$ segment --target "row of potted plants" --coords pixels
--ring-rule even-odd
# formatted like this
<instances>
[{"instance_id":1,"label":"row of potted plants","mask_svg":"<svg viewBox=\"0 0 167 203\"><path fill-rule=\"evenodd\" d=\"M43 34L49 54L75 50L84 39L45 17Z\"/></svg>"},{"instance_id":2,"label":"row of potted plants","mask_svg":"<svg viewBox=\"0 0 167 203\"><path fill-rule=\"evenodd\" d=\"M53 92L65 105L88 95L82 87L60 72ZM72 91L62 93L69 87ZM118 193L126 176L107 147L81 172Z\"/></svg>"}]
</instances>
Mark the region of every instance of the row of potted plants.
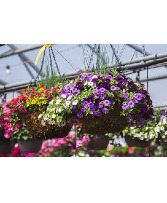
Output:
<instances>
[{"instance_id":1,"label":"row of potted plants","mask_svg":"<svg viewBox=\"0 0 167 203\"><path fill-rule=\"evenodd\" d=\"M65 85L61 84L55 84L55 87L48 89L42 84L40 84L35 87L27 88L23 93L5 104L1 108L1 127L4 131L3 136L7 139L13 140L13 142L17 141L21 149L26 152L30 151L38 152L44 139L59 138L67 136L70 130L75 123L81 124L83 132L90 134L94 137L103 137L107 133L115 133L120 132L127 127L140 127L147 123L152 117L154 113L152 102L148 93L142 84L135 83L123 74L115 70L112 70L108 72L82 72L78 73L78 77ZM30 149L26 148L28 143L35 146Z\"/></svg>"}]
</instances>

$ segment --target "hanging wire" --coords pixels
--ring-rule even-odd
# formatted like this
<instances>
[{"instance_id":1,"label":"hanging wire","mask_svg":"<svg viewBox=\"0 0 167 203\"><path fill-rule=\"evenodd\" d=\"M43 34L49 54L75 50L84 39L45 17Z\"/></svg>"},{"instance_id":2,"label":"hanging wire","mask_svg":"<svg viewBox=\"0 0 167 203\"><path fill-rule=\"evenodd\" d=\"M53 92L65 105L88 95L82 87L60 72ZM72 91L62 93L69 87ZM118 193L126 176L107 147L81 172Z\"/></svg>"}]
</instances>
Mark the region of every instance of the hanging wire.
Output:
<instances>
[{"instance_id":1,"label":"hanging wire","mask_svg":"<svg viewBox=\"0 0 167 203\"><path fill-rule=\"evenodd\" d=\"M119 64L117 65L121 66L121 64L119 60L119 58L116 53L115 49L111 43L110 46L116 59L116 63L117 61L116 65Z\"/></svg>"},{"instance_id":2,"label":"hanging wire","mask_svg":"<svg viewBox=\"0 0 167 203\"><path fill-rule=\"evenodd\" d=\"M89 58L87 58L89 54L88 51L87 46L85 45L81 45L83 52L83 54L84 58L83 56L84 62L85 67L88 67L89 66L88 59Z\"/></svg>"},{"instance_id":3,"label":"hanging wire","mask_svg":"<svg viewBox=\"0 0 167 203\"><path fill-rule=\"evenodd\" d=\"M75 67L61 54L56 48L54 48L59 55L72 67L72 69L76 71ZM52 55L53 53L52 47L51 45ZM54 57L55 59L55 56Z\"/></svg>"}]
</instances>

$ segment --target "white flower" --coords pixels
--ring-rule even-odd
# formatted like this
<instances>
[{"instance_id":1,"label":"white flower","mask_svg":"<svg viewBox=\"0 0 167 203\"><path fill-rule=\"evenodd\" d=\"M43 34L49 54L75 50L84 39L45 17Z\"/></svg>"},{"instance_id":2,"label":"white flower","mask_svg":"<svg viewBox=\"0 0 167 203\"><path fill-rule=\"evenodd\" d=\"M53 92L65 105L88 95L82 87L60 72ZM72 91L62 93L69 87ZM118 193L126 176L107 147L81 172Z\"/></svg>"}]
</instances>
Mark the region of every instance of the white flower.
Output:
<instances>
[{"instance_id":1,"label":"white flower","mask_svg":"<svg viewBox=\"0 0 167 203\"><path fill-rule=\"evenodd\" d=\"M72 95L70 95L67 99L68 101L72 99Z\"/></svg>"},{"instance_id":2,"label":"white flower","mask_svg":"<svg viewBox=\"0 0 167 203\"><path fill-rule=\"evenodd\" d=\"M52 100L48 103L51 105L53 105L54 100Z\"/></svg>"},{"instance_id":3,"label":"white flower","mask_svg":"<svg viewBox=\"0 0 167 203\"><path fill-rule=\"evenodd\" d=\"M43 117L43 120L48 120L48 115L46 113Z\"/></svg>"},{"instance_id":4,"label":"white flower","mask_svg":"<svg viewBox=\"0 0 167 203\"><path fill-rule=\"evenodd\" d=\"M97 77L95 74L92 78L92 79L96 79Z\"/></svg>"},{"instance_id":5,"label":"white flower","mask_svg":"<svg viewBox=\"0 0 167 203\"><path fill-rule=\"evenodd\" d=\"M56 113L61 113L62 112L62 108L57 108L56 111Z\"/></svg>"},{"instance_id":6,"label":"white flower","mask_svg":"<svg viewBox=\"0 0 167 203\"><path fill-rule=\"evenodd\" d=\"M41 113L38 117L38 119L41 119L43 115Z\"/></svg>"},{"instance_id":7,"label":"white flower","mask_svg":"<svg viewBox=\"0 0 167 203\"><path fill-rule=\"evenodd\" d=\"M65 108L69 107L71 103L70 101L66 101L66 103L64 105Z\"/></svg>"},{"instance_id":8,"label":"white flower","mask_svg":"<svg viewBox=\"0 0 167 203\"><path fill-rule=\"evenodd\" d=\"M43 119L41 122L42 126L45 126L45 123Z\"/></svg>"},{"instance_id":9,"label":"white flower","mask_svg":"<svg viewBox=\"0 0 167 203\"><path fill-rule=\"evenodd\" d=\"M88 83L87 80L84 84L85 87Z\"/></svg>"},{"instance_id":10,"label":"white flower","mask_svg":"<svg viewBox=\"0 0 167 203\"><path fill-rule=\"evenodd\" d=\"M94 83L92 82L88 82L88 86L93 87Z\"/></svg>"},{"instance_id":11,"label":"white flower","mask_svg":"<svg viewBox=\"0 0 167 203\"><path fill-rule=\"evenodd\" d=\"M78 104L78 100L76 100L72 102L72 105L77 105Z\"/></svg>"},{"instance_id":12,"label":"white flower","mask_svg":"<svg viewBox=\"0 0 167 203\"><path fill-rule=\"evenodd\" d=\"M61 103L61 100L59 98L56 102L57 105Z\"/></svg>"},{"instance_id":13,"label":"white flower","mask_svg":"<svg viewBox=\"0 0 167 203\"><path fill-rule=\"evenodd\" d=\"M53 120L56 116L55 114L52 114L52 115Z\"/></svg>"},{"instance_id":14,"label":"white flower","mask_svg":"<svg viewBox=\"0 0 167 203\"><path fill-rule=\"evenodd\" d=\"M165 131L165 135L167 135L167 131Z\"/></svg>"},{"instance_id":15,"label":"white flower","mask_svg":"<svg viewBox=\"0 0 167 203\"><path fill-rule=\"evenodd\" d=\"M66 98L66 96L67 95L63 94L62 93L61 98Z\"/></svg>"}]
</instances>

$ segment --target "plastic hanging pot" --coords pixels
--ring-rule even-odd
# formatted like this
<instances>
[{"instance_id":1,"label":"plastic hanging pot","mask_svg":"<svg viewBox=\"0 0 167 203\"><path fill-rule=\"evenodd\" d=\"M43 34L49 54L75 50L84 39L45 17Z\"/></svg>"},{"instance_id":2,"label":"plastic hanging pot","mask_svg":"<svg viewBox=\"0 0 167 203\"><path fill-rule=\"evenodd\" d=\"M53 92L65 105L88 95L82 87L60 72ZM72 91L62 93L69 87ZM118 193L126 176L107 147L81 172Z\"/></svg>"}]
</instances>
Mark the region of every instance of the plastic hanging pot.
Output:
<instances>
[{"instance_id":1,"label":"plastic hanging pot","mask_svg":"<svg viewBox=\"0 0 167 203\"><path fill-rule=\"evenodd\" d=\"M45 135L45 139L46 139L61 138L66 137L69 133L72 127L72 124L68 124L68 125L60 127L57 127L56 129L46 133Z\"/></svg>"},{"instance_id":2,"label":"plastic hanging pot","mask_svg":"<svg viewBox=\"0 0 167 203\"><path fill-rule=\"evenodd\" d=\"M127 120L124 116L120 116L120 111L121 111L119 106L117 106L112 110L111 110L109 114L105 114L99 117L94 118L94 117L90 115L91 116L84 117L84 118L79 120L80 123L82 123L82 128L85 133L92 134L97 134L102 133L100 134L110 133L121 132L128 124L127 125Z\"/></svg>"},{"instance_id":3,"label":"plastic hanging pot","mask_svg":"<svg viewBox=\"0 0 167 203\"><path fill-rule=\"evenodd\" d=\"M150 143L150 141L141 140L137 138L133 138L129 136L125 136L125 140L128 146L131 147L149 147Z\"/></svg>"},{"instance_id":4,"label":"plastic hanging pot","mask_svg":"<svg viewBox=\"0 0 167 203\"><path fill-rule=\"evenodd\" d=\"M37 140L18 140L18 145L20 149L21 152L24 153L38 153L40 150L42 145L42 141L44 140L39 139Z\"/></svg>"},{"instance_id":5,"label":"plastic hanging pot","mask_svg":"<svg viewBox=\"0 0 167 203\"><path fill-rule=\"evenodd\" d=\"M8 140L6 141L0 141L0 154L11 154L12 152L13 145L12 141Z\"/></svg>"},{"instance_id":6,"label":"plastic hanging pot","mask_svg":"<svg viewBox=\"0 0 167 203\"><path fill-rule=\"evenodd\" d=\"M103 134L95 134L97 135L93 135L93 137L92 137L90 142L89 143L87 147L88 150L105 150L107 148L109 141L109 137L108 137Z\"/></svg>"}]
</instances>

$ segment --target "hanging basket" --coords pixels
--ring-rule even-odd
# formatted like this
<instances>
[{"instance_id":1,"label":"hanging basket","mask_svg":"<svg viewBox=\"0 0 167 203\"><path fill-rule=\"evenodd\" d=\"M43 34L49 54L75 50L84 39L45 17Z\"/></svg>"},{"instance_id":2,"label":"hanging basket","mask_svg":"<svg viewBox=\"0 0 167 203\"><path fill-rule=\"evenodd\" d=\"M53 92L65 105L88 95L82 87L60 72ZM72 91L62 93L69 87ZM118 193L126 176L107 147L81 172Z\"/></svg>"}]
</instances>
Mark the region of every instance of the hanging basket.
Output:
<instances>
[{"instance_id":1,"label":"hanging basket","mask_svg":"<svg viewBox=\"0 0 167 203\"><path fill-rule=\"evenodd\" d=\"M38 117L43 111L42 109L39 109L35 110L30 110L25 114L20 114L21 121L24 123L25 123L27 129L32 138L37 139L47 139L58 138L62 138L67 136L72 127L72 123L71 125L70 123L65 126L61 127L57 127L53 125L46 124L45 126L42 125L40 119L39 121Z\"/></svg>"},{"instance_id":2,"label":"hanging basket","mask_svg":"<svg viewBox=\"0 0 167 203\"><path fill-rule=\"evenodd\" d=\"M51 131L53 132L49 132L45 134L45 139L46 139L61 138L66 137L69 133L72 127L72 124L67 124L66 126L55 128L56 129Z\"/></svg>"},{"instance_id":3,"label":"hanging basket","mask_svg":"<svg viewBox=\"0 0 167 203\"><path fill-rule=\"evenodd\" d=\"M103 134L110 133L114 133L122 131L128 124L126 118L122 116L120 116L120 109L116 107L114 108L116 109L111 110L109 114L105 114L99 117L88 116L82 119L80 119L80 121L82 124L83 130L85 133L92 134L97 134L101 133Z\"/></svg>"},{"instance_id":4,"label":"hanging basket","mask_svg":"<svg viewBox=\"0 0 167 203\"><path fill-rule=\"evenodd\" d=\"M13 145L12 141L8 140L6 141L0 141L0 154L11 154L12 152Z\"/></svg>"},{"instance_id":5,"label":"hanging basket","mask_svg":"<svg viewBox=\"0 0 167 203\"><path fill-rule=\"evenodd\" d=\"M93 135L93 136L87 147L88 150L105 150L107 148L109 141L109 137L108 137L103 134L95 134L97 135Z\"/></svg>"},{"instance_id":6,"label":"hanging basket","mask_svg":"<svg viewBox=\"0 0 167 203\"><path fill-rule=\"evenodd\" d=\"M18 140L18 145L20 149L21 152L24 153L38 153L40 151L42 144L42 140L38 139L39 140Z\"/></svg>"},{"instance_id":7,"label":"hanging basket","mask_svg":"<svg viewBox=\"0 0 167 203\"><path fill-rule=\"evenodd\" d=\"M141 140L137 138L133 138L129 136L125 136L125 140L128 146L131 147L149 147L150 143L149 141Z\"/></svg>"}]
</instances>

